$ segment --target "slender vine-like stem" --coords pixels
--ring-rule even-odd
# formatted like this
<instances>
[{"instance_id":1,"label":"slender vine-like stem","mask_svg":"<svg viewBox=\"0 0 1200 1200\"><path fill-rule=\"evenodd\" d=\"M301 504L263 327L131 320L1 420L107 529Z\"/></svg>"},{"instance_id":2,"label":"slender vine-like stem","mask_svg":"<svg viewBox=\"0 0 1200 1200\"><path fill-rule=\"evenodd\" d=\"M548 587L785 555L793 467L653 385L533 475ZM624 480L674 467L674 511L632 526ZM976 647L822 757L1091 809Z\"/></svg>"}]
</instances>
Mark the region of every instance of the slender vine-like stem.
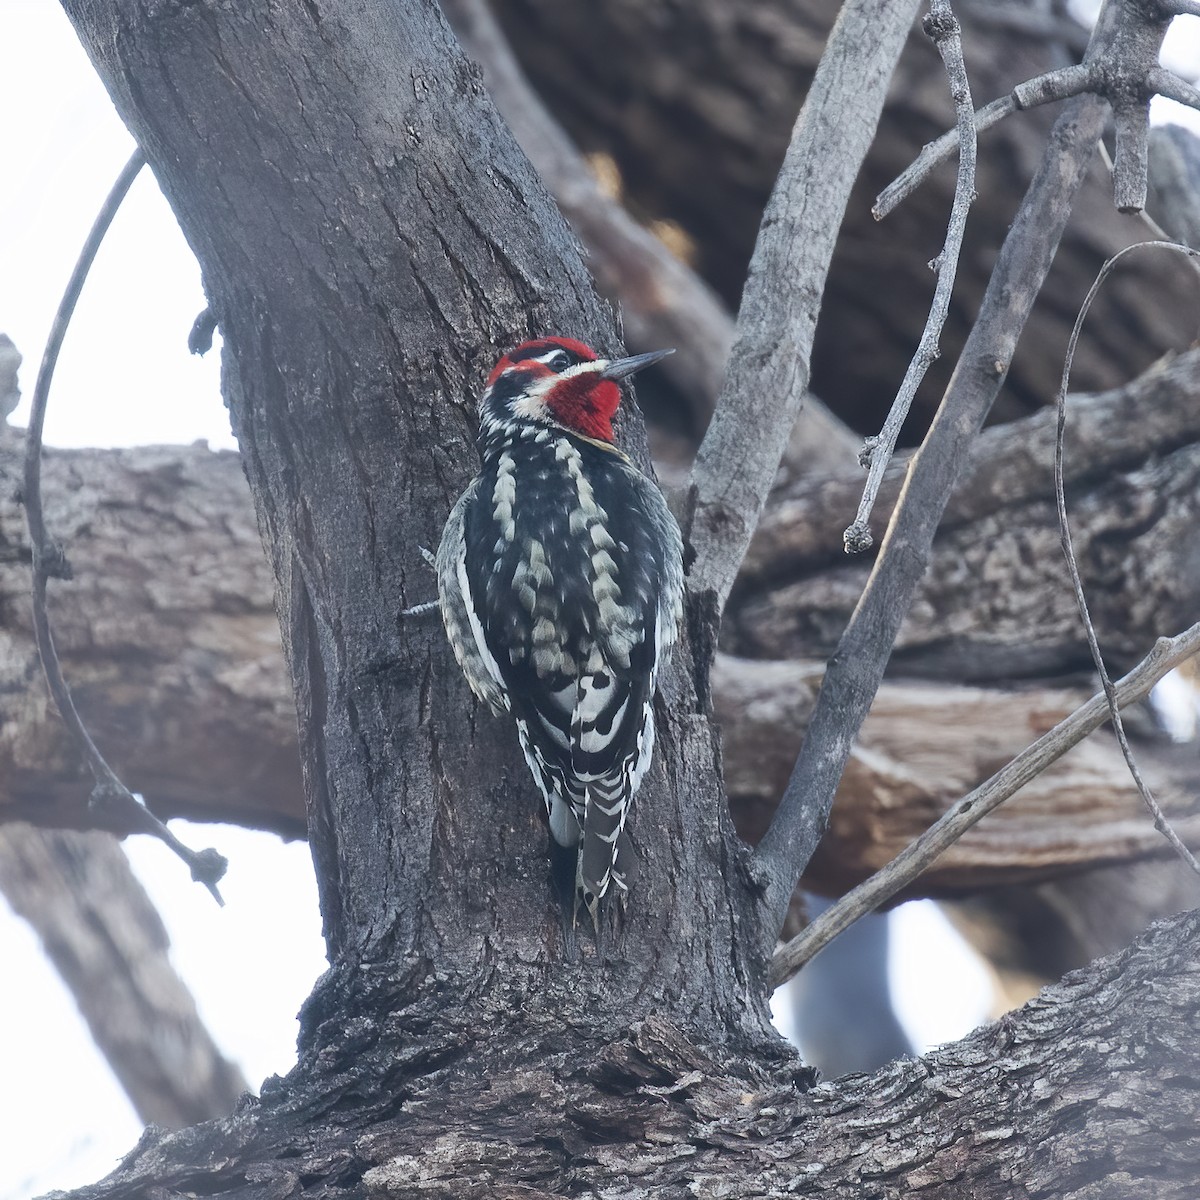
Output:
<instances>
[{"instance_id":1,"label":"slender vine-like stem","mask_svg":"<svg viewBox=\"0 0 1200 1200\"><path fill-rule=\"evenodd\" d=\"M922 25L934 42L945 66L957 115L957 128L960 153L955 192L944 245L931 265L938 278L923 334L880 433L868 442L863 456L869 461L869 473L855 520L844 532L845 549L851 553L861 552L872 545L869 521L884 475L914 397L931 364L940 356L939 341L948 313L968 214L974 198L977 144L973 105L963 54L960 26L947 0L932 0L930 13Z\"/></svg>"},{"instance_id":2,"label":"slender vine-like stem","mask_svg":"<svg viewBox=\"0 0 1200 1200\"><path fill-rule=\"evenodd\" d=\"M49 577L70 578L70 567L61 547L52 541L46 528L41 495L41 458L43 431L50 388L61 347L80 294L96 254L116 212L146 160L139 148L120 173L101 209L84 244L61 301L52 326L35 385L25 445L23 498L32 547L32 598L35 637L48 686L65 723L82 750L95 781L90 803L95 810L106 810L135 831L148 833L160 839L189 866L193 879L204 884L219 903L223 903L217 885L227 868L227 860L212 848L196 852L184 845L121 781L96 746L75 705L57 654L47 606L47 585Z\"/></svg>"},{"instance_id":3,"label":"slender vine-like stem","mask_svg":"<svg viewBox=\"0 0 1200 1200\"><path fill-rule=\"evenodd\" d=\"M1092 658L1101 682L1118 742L1133 780L1143 801L1153 816L1155 826L1193 871L1200 875L1200 863L1180 838L1163 812L1141 773L1125 732L1115 688L1105 664L1087 602L1071 534L1066 504L1064 477L1064 447L1067 412L1066 397L1076 347L1086 317L1104 281L1123 257L1134 251L1145 248L1165 249L1197 259L1200 253L1177 243L1166 241L1143 241L1122 249L1105 262L1083 302L1069 339L1057 400L1057 426L1054 469L1055 487L1061 542L1067 562L1076 601Z\"/></svg>"}]
</instances>

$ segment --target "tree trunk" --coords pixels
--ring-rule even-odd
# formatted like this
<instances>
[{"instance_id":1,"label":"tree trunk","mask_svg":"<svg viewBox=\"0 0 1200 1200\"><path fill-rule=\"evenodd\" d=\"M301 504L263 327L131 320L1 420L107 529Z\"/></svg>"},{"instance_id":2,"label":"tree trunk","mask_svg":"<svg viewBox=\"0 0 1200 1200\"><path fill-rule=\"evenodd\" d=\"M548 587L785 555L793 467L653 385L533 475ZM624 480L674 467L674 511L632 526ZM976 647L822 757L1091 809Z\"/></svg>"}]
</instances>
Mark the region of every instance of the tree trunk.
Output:
<instances>
[{"instance_id":1,"label":"tree trunk","mask_svg":"<svg viewBox=\"0 0 1200 1200\"><path fill-rule=\"evenodd\" d=\"M433 591L418 547L435 544L448 507L474 471L473 392L498 348L547 329L568 332L610 349L615 337L565 224L495 113L433 3L412 3L385 16L367 6L281 10L268 20L210 8L88 2L66 5L98 68L148 156L201 264L211 305L225 334L225 392L277 583L277 605L300 718L300 751L324 925L338 988L352 1007L401 978L413 995L444 996L481 1035L518 1023L580 1025L591 1037L612 1035L650 1014L685 1014L692 1037L747 1047L770 1038L762 969L742 931L754 922L753 890L723 802L715 726L699 707L690 681L708 668L684 646L664 682L655 770L639 795L632 831L646 868L605 962L585 946L571 962L547 888L547 832L511 727L482 715L468 696L437 622L402 622L397 612ZM627 416L622 436L635 453L644 445L640 422ZM527 996L520 1021L497 998Z\"/></svg>"}]
</instances>

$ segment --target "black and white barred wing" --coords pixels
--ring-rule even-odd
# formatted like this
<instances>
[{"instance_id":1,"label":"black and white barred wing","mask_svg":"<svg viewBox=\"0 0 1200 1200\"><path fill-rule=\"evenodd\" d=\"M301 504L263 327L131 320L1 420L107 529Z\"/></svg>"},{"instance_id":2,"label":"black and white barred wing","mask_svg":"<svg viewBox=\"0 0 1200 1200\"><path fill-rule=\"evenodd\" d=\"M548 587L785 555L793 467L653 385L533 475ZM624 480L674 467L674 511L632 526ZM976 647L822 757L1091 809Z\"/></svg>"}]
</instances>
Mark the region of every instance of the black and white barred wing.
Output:
<instances>
[{"instance_id":1,"label":"black and white barred wing","mask_svg":"<svg viewBox=\"0 0 1200 1200\"><path fill-rule=\"evenodd\" d=\"M465 530L467 515L476 506L481 480L477 478L464 492L452 510L444 528L435 563L438 581L439 603L448 638L456 658L474 694L498 714L509 710L504 680L487 642L467 572Z\"/></svg>"}]
</instances>

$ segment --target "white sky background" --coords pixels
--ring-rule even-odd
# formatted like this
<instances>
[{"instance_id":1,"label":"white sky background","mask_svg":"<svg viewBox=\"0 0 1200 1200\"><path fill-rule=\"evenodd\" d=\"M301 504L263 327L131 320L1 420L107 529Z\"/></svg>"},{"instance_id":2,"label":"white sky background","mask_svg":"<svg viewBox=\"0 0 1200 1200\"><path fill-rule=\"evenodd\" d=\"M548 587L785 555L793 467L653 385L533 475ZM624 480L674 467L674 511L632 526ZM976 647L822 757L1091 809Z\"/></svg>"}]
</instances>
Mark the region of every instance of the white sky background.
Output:
<instances>
[{"instance_id":1,"label":"white sky background","mask_svg":"<svg viewBox=\"0 0 1200 1200\"><path fill-rule=\"evenodd\" d=\"M203 360L186 353L186 334L204 305L199 270L149 172L143 171L114 222L89 278L58 364L46 430L49 445L104 446L206 439L213 448L234 447L219 390L219 345ZM20 381L27 398L59 296L101 202L133 147L59 7L50 0L0 0L0 32L6 52L0 83L6 169L0 189L0 325L26 357ZM253 1084L294 1062L295 1014L324 962L311 864L306 846L230 827L178 828L193 846L216 845L231 861L222 911L162 846L142 838L131 839L126 847L135 869L157 904L172 936L173 960L195 995L203 1017L220 1044ZM0 1200L21 1200L36 1192L90 1182L110 1170L138 1137L140 1125L31 932L0 903L0 1131ZM894 922L893 975L898 1013L920 1049L960 1036L983 1017L992 999L986 976L932 905L905 905ZM1200 71L1196 21L1178 20L1163 61L1192 77ZM1200 126L1200 115L1155 101L1155 117ZM23 425L28 407L23 404L12 420Z\"/></svg>"}]
</instances>

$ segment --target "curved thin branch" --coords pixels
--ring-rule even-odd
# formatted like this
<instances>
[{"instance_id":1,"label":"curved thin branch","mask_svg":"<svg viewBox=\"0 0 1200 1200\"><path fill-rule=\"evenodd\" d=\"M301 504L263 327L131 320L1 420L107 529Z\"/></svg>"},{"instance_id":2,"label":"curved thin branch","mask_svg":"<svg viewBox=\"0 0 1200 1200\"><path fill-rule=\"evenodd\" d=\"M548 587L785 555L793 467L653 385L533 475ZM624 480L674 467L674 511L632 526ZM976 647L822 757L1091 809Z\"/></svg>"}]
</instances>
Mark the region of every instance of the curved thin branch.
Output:
<instances>
[{"instance_id":1,"label":"curved thin branch","mask_svg":"<svg viewBox=\"0 0 1200 1200\"><path fill-rule=\"evenodd\" d=\"M1075 352L1081 330L1094 300L1106 278L1125 255L1144 247L1168 249L1195 259L1200 257L1199 252L1173 242L1157 241L1136 243L1120 251L1105 262L1083 302L1070 336L1057 401L1057 425L1054 468L1056 500L1062 547L1066 557L1075 596L1091 655L1101 681L1116 736L1133 780L1143 801L1153 816L1155 826L1192 870L1200 876L1200 864L1172 827L1142 776L1128 741L1120 713L1116 690L1106 667L1089 610L1073 545L1066 505L1063 462L1067 412L1066 397Z\"/></svg>"},{"instance_id":2,"label":"curved thin branch","mask_svg":"<svg viewBox=\"0 0 1200 1200\"><path fill-rule=\"evenodd\" d=\"M146 160L139 147L120 173L101 209L83 247L56 314L35 385L25 447L24 500L32 548L34 630L46 680L61 715L84 753L95 781L91 805L118 808L134 828L159 838L190 867L193 879L204 884L219 903L223 903L217 885L227 868L227 860L212 848L198 852L190 850L127 789L98 750L76 708L55 649L46 600L48 577L70 578L70 568L61 547L51 540L45 524L40 485L42 437L49 392L59 352L81 291L96 254L116 212Z\"/></svg>"},{"instance_id":3,"label":"curved thin branch","mask_svg":"<svg viewBox=\"0 0 1200 1200\"><path fill-rule=\"evenodd\" d=\"M1172 72L1162 68L1153 68L1148 75L1148 83L1154 92L1166 98L1200 111L1200 90Z\"/></svg>"},{"instance_id":4,"label":"curved thin branch","mask_svg":"<svg viewBox=\"0 0 1200 1200\"><path fill-rule=\"evenodd\" d=\"M900 892L975 824L1104 723L1112 713L1111 705L1126 706L1145 698L1163 676L1200 651L1200 623L1171 639L1161 639L1141 662L1114 686L1112 698L1101 692L1055 726L985 782L964 797L882 869L849 892L774 954L771 968L771 987L779 987L847 927Z\"/></svg>"},{"instance_id":5,"label":"curved thin branch","mask_svg":"<svg viewBox=\"0 0 1200 1200\"><path fill-rule=\"evenodd\" d=\"M869 474L854 522L844 533L845 549L854 554L872 546L869 521L885 471L895 449L896 442L917 391L930 365L939 357L939 342L949 309L968 214L975 195L975 176L977 144L972 101L962 48L961 29L947 0L934 0L923 28L934 41L947 72L958 118L957 127L961 149L954 199L942 250L930 265L937 274L935 292L921 340L908 368L897 395L879 435L868 442L864 454L869 460Z\"/></svg>"}]
</instances>

